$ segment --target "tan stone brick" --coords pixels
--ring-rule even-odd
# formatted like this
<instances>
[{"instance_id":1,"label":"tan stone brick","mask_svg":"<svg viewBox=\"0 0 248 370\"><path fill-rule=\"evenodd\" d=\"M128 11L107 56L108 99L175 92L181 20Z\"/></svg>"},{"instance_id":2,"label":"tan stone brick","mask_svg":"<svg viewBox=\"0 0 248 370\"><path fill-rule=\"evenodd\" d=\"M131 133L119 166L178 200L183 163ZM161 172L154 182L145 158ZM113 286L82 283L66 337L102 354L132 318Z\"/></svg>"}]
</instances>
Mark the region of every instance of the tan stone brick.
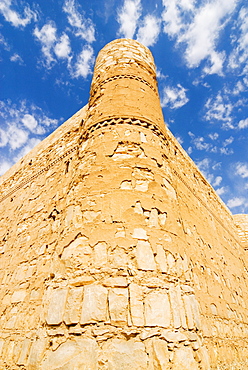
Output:
<instances>
[{"instance_id":1,"label":"tan stone brick","mask_svg":"<svg viewBox=\"0 0 248 370\"><path fill-rule=\"evenodd\" d=\"M49 303L48 310L46 318L46 321L48 325L58 325L63 322L63 318L65 307L67 297L67 293L68 293L67 289L51 289L48 296L48 301Z\"/></svg>"},{"instance_id":2,"label":"tan stone brick","mask_svg":"<svg viewBox=\"0 0 248 370\"><path fill-rule=\"evenodd\" d=\"M80 323L83 324L101 321L107 321L107 300L108 290L102 286L97 284L91 284L93 285L88 285L84 287L84 293Z\"/></svg>"},{"instance_id":3,"label":"tan stone brick","mask_svg":"<svg viewBox=\"0 0 248 370\"><path fill-rule=\"evenodd\" d=\"M144 326L144 312L143 293L143 289L138 284L132 283L129 285L130 303L131 318L134 326Z\"/></svg>"},{"instance_id":4,"label":"tan stone brick","mask_svg":"<svg viewBox=\"0 0 248 370\"><path fill-rule=\"evenodd\" d=\"M126 288L111 288L109 292L109 310L111 323L115 325L123 325L127 324L128 312L128 289Z\"/></svg>"},{"instance_id":5,"label":"tan stone brick","mask_svg":"<svg viewBox=\"0 0 248 370\"><path fill-rule=\"evenodd\" d=\"M169 299L167 294L164 290L159 292L155 291L148 294L145 299L145 326L158 326L165 327L165 328L170 326L171 318L171 313Z\"/></svg>"},{"instance_id":6,"label":"tan stone brick","mask_svg":"<svg viewBox=\"0 0 248 370\"><path fill-rule=\"evenodd\" d=\"M137 369L142 370L146 370L147 368L148 357L146 353L144 344L136 341L132 339L127 341L115 339L107 342L105 346L104 344L103 351L103 357L107 364L107 368L115 370L119 369L128 370L135 370Z\"/></svg>"},{"instance_id":7,"label":"tan stone brick","mask_svg":"<svg viewBox=\"0 0 248 370\"><path fill-rule=\"evenodd\" d=\"M41 366L41 370L58 370L63 368L64 370L81 369L97 370L97 347L96 342L92 339L88 339L78 338L75 340L69 340L61 345L54 351L50 351L47 355L45 361L44 359Z\"/></svg>"},{"instance_id":8,"label":"tan stone brick","mask_svg":"<svg viewBox=\"0 0 248 370\"><path fill-rule=\"evenodd\" d=\"M135 251L135 253L137 264L138 269L143 270L148 270L152 271L156 269L156 265L153 252L150 243L147 241L142 240L138 240Z\"/></svg>"},{"instance_id":9,"label":"tan stone brick","mask_svg":"<svg viewBox=\"0 0 248 370\"><path fill-rule=\"evenodd\" d=\"M152 338L146 345L146 346L148 350L149 357L149 361L148 370L170 370L171 368L171 363L169 362L170 356L167 345L165 341L157 338Z\"/></svg>"},{"instance_id":10,"label":"tan stone brick","mask_svg":"<svg viewBox=\"0 0 248 370\"><path fill-rule=\"evenodd\" d=\"M81 310L83 295L83 287L77 287L75 288L71 288L68 292L67 302L66 303L64 315L64 320L67 326L68 325L75 324L79 322L80 318Z\"/></svg>"},{"instance_id":11,"label":"tan stone brick","mask_svg":"<svg viewBox=\"0 0 248 370\"><path fill-rule=\"evenodd\" d=\"M173 361L172 369L175 370L183 370L181 369L188 370L199 370L199 368L194 358L193 354L193 350L189 347L183 346L185 347L183 347L176 349Z\"/></svg>"}]
</instances>

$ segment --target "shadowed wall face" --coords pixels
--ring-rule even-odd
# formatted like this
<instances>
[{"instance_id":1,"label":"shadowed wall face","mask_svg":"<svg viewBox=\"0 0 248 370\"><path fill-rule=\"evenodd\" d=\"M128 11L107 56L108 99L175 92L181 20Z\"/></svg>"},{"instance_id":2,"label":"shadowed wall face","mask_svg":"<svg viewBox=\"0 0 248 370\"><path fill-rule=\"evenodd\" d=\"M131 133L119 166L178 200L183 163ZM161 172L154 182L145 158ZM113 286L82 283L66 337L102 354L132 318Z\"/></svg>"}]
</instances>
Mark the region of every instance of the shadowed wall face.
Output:
<instances>
[{"instance_id":1,"label":"shadowed wall face","mask_svg":"<svg viewBox=\"0 0 248 370\"><path fill-rule=\"evenodd\" d=\"M96 62L89 105L75 115L29 154L2 179L0 206L0 369L55 370L121 370L178 370L247 369L248 344L247 271L246 255L231 214L164 124L158 98L153 59L148 49L133 40L115 40L102 50Z\"/></svg>"}]
</instances>

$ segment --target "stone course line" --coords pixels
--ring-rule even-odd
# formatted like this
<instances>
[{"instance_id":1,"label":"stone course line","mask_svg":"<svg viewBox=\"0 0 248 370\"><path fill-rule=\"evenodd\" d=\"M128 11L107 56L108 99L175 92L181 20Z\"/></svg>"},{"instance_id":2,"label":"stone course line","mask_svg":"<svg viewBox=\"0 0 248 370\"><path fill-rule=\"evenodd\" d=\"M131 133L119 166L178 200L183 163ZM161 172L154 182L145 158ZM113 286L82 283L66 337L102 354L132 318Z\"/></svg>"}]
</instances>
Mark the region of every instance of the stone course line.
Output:
<instances>
[{"instance_id":1,"label":"stone course line","mask_svg":"<svg viewBox=\"0 0 248 370\"><path fill-rule=\"evenodd\" d=\"M53 161L48 165L30 177L21 182L20 184L15 187L9 192L1 198L0 199L0 203L2 202L12 195L17 191L36 178L43 173L47 171L53 166L59 162L73 152L78 149L78 145L75 146L63 154Z\"/></svg>"},{"instance_id":2,"label":"stone course line","mask_svg":"<svg viewBox=\"0 0 248 370\"><path fill-rule=\"evenodd\" d=\"M124 124L135 125L143 127L153 131L158 136L163 139L164 142L166 138L165 135L154 123L150 123L144 120L140 120L136 118L127 118L120 117L116 118L111 118L97 123L89 127L85 132L82 139L86 140L97 130L101 128L118 124ZM29 178L28 178L22 182L12 190L0 199L0 203L2 202L24 186L29 183L43 173L49 170L50 168L73 152L78 149L78 145L76 145L45 167ZM224 229L234 238L237 243L241 246L239 241L236 238L223 223L211 210L203 201L200 197L198 197L190 186L179 174L174 168L173 171L174 173L179 179L196 198L207 210Z\"/></svg>"},{"instance_id":3,"label":"stone course line","mask_svg":"<svg viewBox=\"0 0 248 370\"><path fill-rule=\"evenodd\" d=\"M133 79L138 81L148 86L149 87L158 95L158 93L157 89L152 86L149 82L142 78L138 76L127 74L125 75L118 75L112 76L103 81L100 84L99 83L97 88L93 88L92 91L92 96L94 96L94 95L98 89L102 87L105 84L112 81L119 79Z\"/></svg>"}]
</instances>

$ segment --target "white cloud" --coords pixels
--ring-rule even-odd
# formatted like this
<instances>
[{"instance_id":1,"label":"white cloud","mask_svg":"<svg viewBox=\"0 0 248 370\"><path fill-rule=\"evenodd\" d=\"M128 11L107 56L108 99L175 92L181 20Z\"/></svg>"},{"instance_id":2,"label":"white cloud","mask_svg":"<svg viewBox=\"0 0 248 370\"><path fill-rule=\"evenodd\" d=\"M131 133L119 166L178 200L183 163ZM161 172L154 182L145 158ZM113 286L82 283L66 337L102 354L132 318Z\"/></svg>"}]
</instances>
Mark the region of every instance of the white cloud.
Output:
<instances>
[{"instance_id":1,"label":"white cloud","mask_svg":"<svg viewBox=\"0 0 248 370\"><path fill-rule=\"evenodd\" d=\"M71 72L74 78L82 77L86 78L91 72L94 60L94 53L93 48L89 45L85 45L83 49L79 55L78 55L76 63L74 67L74 71Z\"/></svg>"},{"instance_id":2,"label":"white cloud","mask_svg":"<svg viewBox=\"0 0 248 370\"><path fill-rule=\"evenodd\" d=\"M217 189L216 188L216 193L220 196L227 192L227 188L226 187L222 187Z\"/></svg>"},{"instance_id":3,"label":"white cloud","mask_svg":"<svg viewBox=\"0 0 248 370\"><path fill-rule=\"evenodd\" d=\"M248 164L246 163L238 162L236 165L236 174L242 177L243 178L248 178Z\"/></svg>"},{"instance_id":4,"label":"white cloud","mask_svg":"<svg viewBox=\"0 0 248 370\"><path fill-rule=\"evenodd\" d=\"M27 128L32 132L34 132L38 124L38 123L34 116L29 114L25 114L22 119L22 122L26 128Z\"/></svg>"},{"instance_id":5,"label":"white cloud","mask_svg":"<svg viewBox=\"0 0 248 370\"><path fill-rule=\"evenodd\" d=\"M234 137L230 136L230 137L226 139L223 143L224 148L225 147L233 143L234 139Z\"/></svg>"},{"instance_id":6,"label":"white cloud","mask_svg":"<svg viewBox=\"0 0 248 370\"><path fill-rule=\"evenodd\" d=\"M91 43L96 40L95 39L95 30L94 25L91 19L89 19L85 18L84 13L80 8L80 10L76 9L78 8L78 4L75 3L75 0L66 0L63 7L63 11L68 14L67 15L68 21L71 26L76 29L75 35L81 38L89 43Z\"/></svg>"},{"instance_id":7,"label":"white cloud","mask_svg":"<svg viewBox=\"0 0 248 370\"><path fill-rule=\"evenodd\" d=\"M248 127L248 118L247 118L243 120L241 120L239 121L238 126L239 129L243 129Z\"/></svg>"},{"instance_id":8,"label":"white cloud","mask_svg":"<svg viewBox=\"0 0 248 370\"><path fill-rule=\"evenodd\" d=\"M225 54L216 50L216 47L222 30L223 30L230 15L234 10L236 5L236 0L215 0L204 2L198 7L197 1L167 0L163 0L164 10L163 14L164 26L164 32L176 39L177 43L185 46L185 57L187 64L190 68L198 67L203 60L207 60L209 65L204 68L204 73L211 74L216 73L221 75Z\"/></svg>"},{"instance_id":9,"label":"white cloud","mask_svg":"<svg viewBox=\"0 0 248 370\"><path fill-rule=\"evenodd\" d=\"M222 181L222 177L221 176L217 176L214 180L212 184L213 187L216 187L220 185Z\"/></svg>"},{"instance_id":10,"label":"white cloud","mask_svg":"<svg viewBox=\"0 0 248 370\"><path fill-rule=\"evenodd\" d=\"M35 146L38 143L58 125L58 120L52 119L45 114L44 113L41 108L24 100L21 101L16 104L10 100L6 101L0 101L0 174L2 174L19 159Z\"/></svg>"},{"instance_id":11,"label":"white cloud","mask_svg":"<svg viewBox=\"0 0 248 370\"><path fill-rule=\"evenodd\" d=\"M39 144L41 140L36 138L31 138L27 143L17 154L13 159L16 162L32 150L35 146Z\"/></svg>"},{"instance_id":12,"label":"white cloud","mask_svg":"<svg viewBox=\"0 0 248 370\"><path fill-rule=\"evenodd\" d=\"M33 20L36 20L37 17L35 12L31 10L28 4L24 7L23 11L24 15L22 16L16 11L12 9L12 0L1 0L0 5L0 12L3 16L7 22L9 22L15 27L24 27L28 24Z\"/></svg>"},{"instance_id":13,"label":"white cloud","mask_svg":"<svg viewBox=\"0 0 248 370\"><path fill-rule=\"evenodd\" d=\"M221 184L222 180L222 177L219 175L215 176L215 174L211 171L217 169L216 164L213 164L210 158L204 158L203 160L196 162L196 164L199 169L204 176L207 180L213 187L217 187Z\"/></svg>"},{"instance_id":14,"label":"white cloud","mask_svg":"<svg viewBox=\"0 0 248 370\"><path fill-rule=\"evenodd\" d=\"M205 138L200 136L196 137L192 132L188 132L189 136L190 136L192 145L198 150L204 150L208 152L217 152L217 147L212 145L211 143L207 143Z\"/></svg>"},{"instance_id":15,"label":"white cloud","mask_svg":"<svg viewBox=\"0 0 248 370\"><path fill-rule=\"evenodd\" d=\"M2 45L5 50L10 51L10 47L2 34L0 32L0 45Z\"/></svg>"},{"instance_id":16,"label":"white cloud","mask_svg":"<svg viewBox=\"0 0 248 370\"><path fill-rule=\"evenodd\" d=\"M238 81L234 88L232 92L234 96L235 95L239 95L241 92L245 91L245 87L242 83L241 81Z\"/></svg>"},{"instance_id":17,"label":"white cloud","mask_svg":"<svg viewBox=\"0 0 248 370\"><path fill-rule=\"evenodd\" d=\"M226 155L231 155L235 152L233 151L235 150L231 149L225 147L221 147L223 148L220 148L220 153Z\"/></svg>"},{"instance_id":18,"label":"white cloud","mask_svg":"<svg viewBox=\"0 0 248 370\"><path fill-rule=\"evenodd\" d=\"M206 120L211 122L215 121L219 121L223 123L223 127L226 128L234 128L233 124L232 123L232 112L234 107L227 96L222 96L219 92L216 97L212 97L208 99L205 105L205 109L207 110L205 117Z\"/></svg>"},{"instance_id":19,"label":"white cloud","mask_svg":"<svg viewBox=\"0 0 248 370\"><path fill-rule=\"evenodd\" d=\"M70 40L67 34L63 34L60 38L56 45L55 44L54 51L55 53L58 58L69 58L69 57L71 50L70 44Z\"/></svg>"},{"instance_id":20,"label":"white cloud","mask_svg":"<svg viewBox=\"0 0 248 370\"><path fill-rule=\"evenodd\" d=\"M243 205L245 205L245 198L241 197L235 197L233 198L228 200L227 202L227 206L232 209L232 208L239 207Z\"/></svg>"},{"instance_id":21,"label":"white cloud","mask_svg":"<svg viewBox=\"0 0 248 370\"><path fill-rule=\"evenodd\" d=\"M10 57L10 61L15 62L21 65L23 65L23 60L19 54L15 53Z\"/></svg>"},{"instance_id":22,"label":"white cloud","mask_svg":"<svg viewBox=\"0 0 248 370\"><path fill-rule=\"evenodd\" d=\"M8 135L6 131L7 130L4 130L0 128L0 147L5 147L7 145L8 141Z\"/></svg>"},{"instance_id":23,"label":"white cloud","mask_svg":"<svg viewBox=\"0 0 248 370\"><path fill-rule=\"evenodd\" d=\"M138 30L137 39L137 40L143 44L148 47L154 45L157 41L160 31L160 23L161 23L160 19L159 19L152 15L147 15Z\"/></svg>"},{"instance_id":24,"label":"white cloud","mask_svg":"<svg viewBox=\"0 0 248 370\"><path fill-rule=\"evenodd\" d=\"M8 140L8 144L12 150L18 149L26 143L28 139L28 132L24 129L20 128L16 123L11 123L10 125L9 123L7 130Z\"/></svg>"},{"instance_id":25,"label":"white cloud","mask_svg":"<svg viewBox=\"0 0 248 370\"><path fill-rule=\"evenodd\" d=\"M118 12L117 16L117 20L120 25L120 27L117 34L126 38L133 38L136 30L138 21L141 15L142 8L141 5L141 0L124 0L124 2L123 6Z\"/></svg>"},{"instance_id":26,"label":"white cloud","mask_svg":"<svg viewBox=\"0 0 248 370\"><path fill-rule=\"evenodd\" d=\"M235 30L235 36L233 35L234 48L229 58L229 65L228 63L229 68L233 70L237 69L241 71L241 74L245 73L246 75L248 72L247 66L248 56L248 8L242 7L239 13L238 21L237 21L236 25L233 29Z\"/></svg>"},{"instance_id":27,"label":"white cloud","mask_svg":"<svg viewBox=\"0 0 248 370\"><path fill-rule=\"evenodd\" d=\"M181 107L186 104L189 100L186 95L186 89L179 84L178 83L177 87L173 87L165 86L162 93L161 102L162 107L168 106L168 107L172 109L176 109Z\"/></svg>"},{"instance_id":28,"label":"white cloud","mask_svg":"<svg viewBox=\"0 0 248 370\"><path fill-rule=\"evenodd\" d=\"M45 57L46 61L48 67L50 67L51 63L56 61L55 60L52 54L52 50L57 39L56 35L57 29L53 22L49 22L43 26L40 30L36 27L34 31L34 33L35 37L39 40L42 46L42 51Z\"/></svg>"},{"instance_id":29,"label":"white cloud","mask_svg":"<svg viewBox=\"0 0 248 370\"><path fill-rule=\"evenodd\" d=\"M34 35L40 42L42 46L42 52L44 56L46 63L47 68L51 68L52 64L53 64L57 61L56 57L59 59L68 59L68 63L70 60L70 52L71 54L70 40L67 34L63 33L60 39L57 35L57 28L54 22L50 21L41 28L40 30L36 27L34 31Z\"/></svg>"},{"instance_id":30,"label":"white cloud","mask_svg":"<svg viewBox=\"0 0 248 370\"><path fill-rule=\"evenodd\" d=\"M219 136L219 134L217 133L213 133L208 135L210 139L215 140L217 140Z\"/></svg>"},{"instance_id":31,"label":"white cloud","mask_svg":"<svg viewBox=\"0 0 248 370\"><path fill-rule=\"evenodd\" d=\"M5 159L0 159L0 176L4 174L12 165L13 164L9 161Z\"/></svg>"}]
</instances>

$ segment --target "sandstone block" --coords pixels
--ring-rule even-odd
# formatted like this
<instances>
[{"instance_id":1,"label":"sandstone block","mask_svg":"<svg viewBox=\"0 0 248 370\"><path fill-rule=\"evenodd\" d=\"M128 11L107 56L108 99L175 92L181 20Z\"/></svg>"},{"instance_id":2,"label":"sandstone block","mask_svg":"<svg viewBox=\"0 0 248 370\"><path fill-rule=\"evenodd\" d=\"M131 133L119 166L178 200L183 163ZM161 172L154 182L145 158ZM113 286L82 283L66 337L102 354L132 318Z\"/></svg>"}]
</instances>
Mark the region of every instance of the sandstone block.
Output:
<instances>
[{"instance_id":1,"label":"sandstone block","mask_svg":"<svg viewBox=\"0 0 248 370\"><path fill-rule=\"evenodd\" d=\"M194 329L194 321L191 306L191 300L189 295L185 295L184 294L183 299L186 315L186 317L187 325L190 330L193 329Z\"/></svg>"},{"instance_id":2,"label":"sandstone block","mask_svg":"<svg viewBox=\"0 0 248 370\"><path fill-rule=\"evenodd\" d=\"M23 342L22 344L22 348L18 359L17 364L20 365L26 366L27 360L29 353L31 345L31 340L26 338Z\"/></svg>"},{"instance_id":3,"label":"sandstone block","mask_svg":"<svg viewBox=\"0 0 248 370\"><path fill-rule=\"evenodd\" d=\"M30 352L28 360L28 364L27 369L30 370L37 370L42 358L45 351L46 344L47 340L45 338L41 338L33 342Z\"/></svg>"},{"instance_id":4,"label":"sandstone block","mask_svg":"<svg viewBox=\"0 0 248 370\"><path fill-rule=\"evenodd\" d=\"M164 327L166 328L170 326L171 318L171 314L170 305L167 293L163 291L159 292L155 291L147 295L145 299L145 326L159 326Z\"/></svg>"},{"instance_id":5,"label":"sandstone block","mask_svg":"<svg viewBox=\"0 0 248 370\"><path fill-rule=\"evenodd\" d=\"M19 290L14 292L11 298L11 303L23 302L25 298L27 293L26 292L24 289L23 290Z\"/></svg>"},{"instance_id":6,"label":"sandstone block","mask_svg":"<svg viewBox=\"0 0 248 370\"><path fill-rule=\"evenodd\" d=\"M185 329L187 329L186 315L182 298L182 293L179 285L178 284L175 288L177 296L178 306L179 314L180 312L181 326Z\"/></svg>"},{"instance_id":7,"label":"sandstone block","mask_svg":"<svg viewBox=\"0 0 248 370\"><path fill-rule=\"evenodd\" d=\"M150 213L149 222L149 227L157 227L159 226L158 219L158 210L156 208L152 208Z\"/></svg>"},{"instance_id":8,"label":"sandstone block","mask_svg":"<svg viewBox=\"0 0 248 370\"><path fill-rule=\"evenodd\" d=\"M54 289L49 292L48 297L49 305L47 314L46 321L48 325L58 325L62 322L64 313L67 295L67 289Z\"/></svg>"},{"instance_id":9,"label":"sandstone block","mask_svg":"<svg viewBox=\"0 0 248 370\"><path fill-rule=\"evenodd\" d=\"M135 228L133 232L133 233L132 237L138 239L143 240L147 240L148 238L147 234L145 229L139 228Z\"/></svg>"},{"instance_id":10,"label":"sandstone block","mask_svg":"<svg viewBox=\"0 0 248 370\"><path fill-rule=\"evenodd\" d=\"M143 292L142 288L138 285L134 283L131 283L129 287L130 301L130 306L131 316L132 322L134 326L143 326L144 324L144 311L143 296Z\"/></svg>"},{"instance_id":11,"label":"sandstone block","mask_svg":"<svg viewBox=\"0 0 248 370\"><path fill-rule=\"evenodd\" d=\"M94 247L94 265L97 269L97 267L101 267L105 264L106 264L108 260L107 251L107 244L104 242L98 242Z\"/></svg>"},{"instance_id":12,"label":"sandstone block","mask_svg":"<svg viewBox=\"0 0 248 370\"><path fill-rule=\"evenodd\" d=\"M103 348L103 355L106 362L107 368L109 370L138 370L136 369L143 370L147 370L148 357L146 353L144 344L133 340L125 341L116 339L110 342L108 341Z\"/></svg>"},{"instance_id":13,"label":"sandstone block","mask_svg":"<svg viewBox=\"0 0 248 370\"><path fill-rule=\"evenodd\" d=\"M200 316L198 303L196 299L195 295L191 295L189 296L191 304L191 308L193 316L194 321L196 328L200 329L201 327Z\"/></svg>"},{"instance_id":14,"label":"sandstone block","mask_svg":"<svg viewBox=\"0 0 248 370\"><path fill-rule=\"evenodd\" d=\"M174 328L178 328L181 326L181 322L179 306L178 298L176 289L174 288L176 287L170 287L169 292L169 296L171 305L172 313L173 318Z\"/></svg>"},{"instance_id":15,"label":"sandstone block","mask_svg":"<svg viewBox=\"0 0 248 370\"><path fill-rule=\"evenodd\" d=\"M160 339L156 338L151 338L153 339L149 340L147 345L149 357L149 361L148 370L170 370L171 368L171 363L169 362L170 356L166 342Z\"/></svg>"},{"instance_id":16,"label":"sandstone block","mask_svg":"<svg viewBox=\"0 0 248 370\"><path fill-rule=\"evenodd\" d=\"M193 351L190 347L186 346L176 349L174 356L172 369L175 370L199 370L198 366L195 360L193 355Z\"/></svg>"},{"instance_id":17,"label":"sandstone block","mask_svg":"<svg viewBox=\"0 0 248 370\"><path fill-rule=\"evenodd\" d=\"M186 335L178 331L175 331L163 329L161 332L161 338L165 339L168 342L180 342L187 341L187 339L188 339Z\"/></svg>"},{"instance_id":18,"label":"sandstone block","mask_svg":"<svg viewBox=\"0 0 248 370\"><path fill-rule=\"evenodd\" d=\"M91 247L88 245L87 240L85 237L80 237L70 243L66 248L64 248L61 258L63 260L69 265L74 264L81 264L85 265L89 262L92 251Z\"/></svg>"},{"instance_id":19,"label":"sandstone block","mask_svg":"<svg viewBox=\"0 0 248 370\"><path fill-rule=\"evenodd\" d=\"M84 295L80 323L83 324L100 321L107 321L107 300L108 290L102 286L93 284L92 285L88 285L84 287Z\"/></svg>"},{"instance_id":20,"label":"sandstone block","mask_svg":"<svg viewBox=\"0 0 248 370\"><path fill-rule=\"evenodd\" d=\"M155 257L157 263L159 267L159 269L162 273L166 273L168 271L168 267L166 257L166 255L162 245L160 244L156 245L157 253Z\"/></svg>"},{"instance_id":21,"label":"sandstone block","mask_svg":"<svg viewBox=\"0 0 248 370\"><path fill-rule=\"evenodd\" d=\"M156 265L153 252L150 243L147 241L142 240L138 240L135 252L137 263L137 265L138 269L143 270L148 270L152 271L156 269Z\"/></svg>"},{"instance_id":22,"label":"sandstone block","mask_svg":"<svg viewBox=\"0 0 248 370\"><path fill-rule=\"evenodd\" d=\"M111 323L115 325L127 324L128 306L128 289L122 288L114 288L110 290L109 295L109 308Z\"/></svg>"},{"instance_id":23,"label":"sandstone block","mask_svg":"<svg viewBox=\"0 0 248 370\"><path fill-rule=\"evenodd\" d=\"M116 277L111 277L104 280L103 285L107 287L126 287L128 286L128 282L126 277L118 276Z\"/></svg>"},{"instance_id":24,"label":"sandstone block","mask_svg":"<svg viewBox=\"0 0 248 370\"><path fill-rule=\"evenodd\" d=\"M42 363L41 370L79 370L77 369L97 370L97 345L95 341L91 339L86 339L80 338L76 340L69 340L61 345L54 351L49 352L45 359Z\"/></svg>"},{"instance_id":25,"label":"sandstone block","mask_svg":"<svg viewBox=\"0 0 248 370\"><path fill-rule=\"evenodd\" d=\"M66 325L75 324L79 322L80 318L81 308L83 296L83 287L78 287L76 288L71 288L68 293L68 296L65 309L64 318Z\"/></svg>"}]
</instances>

